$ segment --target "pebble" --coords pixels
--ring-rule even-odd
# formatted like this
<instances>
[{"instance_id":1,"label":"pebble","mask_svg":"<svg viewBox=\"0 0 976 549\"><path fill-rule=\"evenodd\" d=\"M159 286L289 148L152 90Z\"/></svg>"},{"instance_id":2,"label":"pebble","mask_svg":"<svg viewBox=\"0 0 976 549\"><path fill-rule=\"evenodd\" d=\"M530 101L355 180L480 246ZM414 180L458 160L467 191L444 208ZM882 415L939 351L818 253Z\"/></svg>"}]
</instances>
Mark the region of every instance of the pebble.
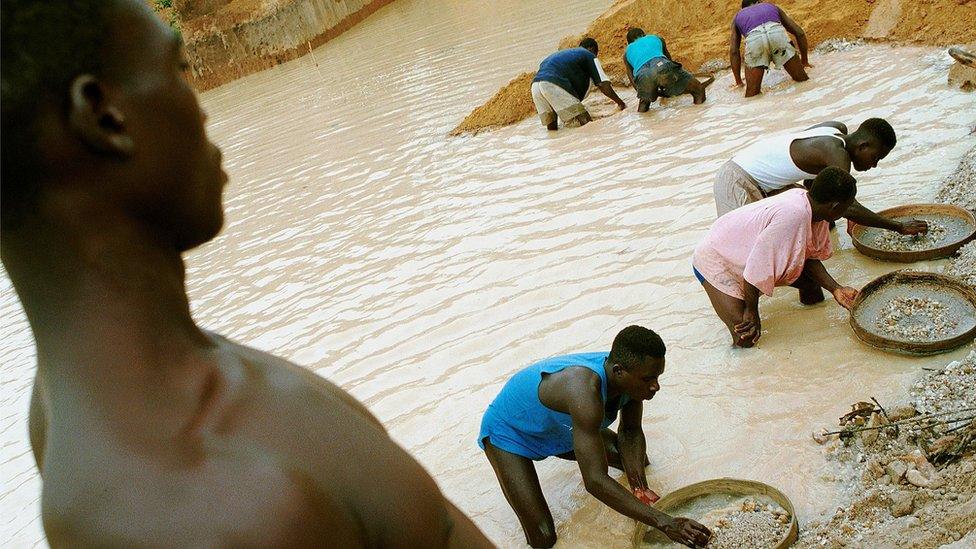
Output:
<instances>
[{"instance_id":1,"label":"pebble","mask_svg":"<svg viewBox=\"0 0 976 549\"><path fill-rule=\"evenodd\" d=\"M900 517L908 515L913 512L914 498L912 493L908 491L898 491L891 495L892 502L890 508L891 513L893 517Z\"/></svg>"}]
</instances>

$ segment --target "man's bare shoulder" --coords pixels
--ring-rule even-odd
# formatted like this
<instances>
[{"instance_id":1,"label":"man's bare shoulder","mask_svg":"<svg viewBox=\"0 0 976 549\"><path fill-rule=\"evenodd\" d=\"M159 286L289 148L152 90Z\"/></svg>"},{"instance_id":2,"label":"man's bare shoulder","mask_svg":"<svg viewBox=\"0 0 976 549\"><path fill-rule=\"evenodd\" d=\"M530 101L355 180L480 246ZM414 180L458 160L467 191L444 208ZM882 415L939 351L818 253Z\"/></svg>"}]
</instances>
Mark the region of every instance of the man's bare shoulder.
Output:
<instances>
[{"instance_id":1,"label":"man's bare shoulder","mask_svg":"<svg viewBox=\"0 0 976 549\"><path fill-rule=\"evenodd\" d=\"M332 400L348 412L367 420L378 428L384 429L378 419L361 403L332 382L303 367L275 355L238 343L218 334L207 333L224 353L229 353L240 359L247 370L267 385L268 390L300 393L310 392L328 400Z\"/></svg>"}]
</instances>

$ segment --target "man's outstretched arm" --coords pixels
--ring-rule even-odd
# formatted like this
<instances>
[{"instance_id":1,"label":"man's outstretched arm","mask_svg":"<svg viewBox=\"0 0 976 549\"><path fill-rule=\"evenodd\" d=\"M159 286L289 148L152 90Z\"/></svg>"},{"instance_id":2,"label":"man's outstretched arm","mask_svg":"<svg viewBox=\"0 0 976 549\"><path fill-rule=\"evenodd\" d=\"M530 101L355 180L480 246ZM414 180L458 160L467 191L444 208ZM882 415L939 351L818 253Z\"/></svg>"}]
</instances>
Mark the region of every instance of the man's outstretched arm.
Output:
<instances>
[{"instance_id":1,"label":"man's outstretched arm","mask_svg":"<svg viewBox=\"0 0 976 549\"><path fill-rule=\"evenodd\" d=\"M621 416L617 442L622 464L630 485L632 489L648 489L648 484L646 476L646 441L642 426L642 402L638 400L630 400L621 410Z\"/></svg>"},{"instance_id":2,"label":"man's outstretched arm","mask_svg":"<svg viewBox=\"0 0 976 549\"><path fill-rule=\"evenodd\" d=\"M571 411L573 426L574 452L583 477L584 484L588 492L609 507L626 516L660 530L672 540L690 547L701 546L706 544L711 534L707 528L692 520L681 518L675 518L643 503L608 474L608 464L601 429L603 406L600 398L586 390L587 398L574 399Z\"/></svg>"},{"instance_id":3,"label":"man's outstretched arm","mask_svg":"<svg viewBox=\"0 0 976 549\"><path fill-rule=\"evenodd\" d=\"M598 89L607 97L615 102L620 109L622 110L626 108L626 105L622 99L616 94L609 81L605 81L597 84Z\"/></svg>"},{"instance_id":4,"label":"man's outstretched arm","mask_svg":"<svg viewBox=\"0 0 976 549\"><path fill-rule=\"evenodd\" d=\"M822 288L830 292L838 303L845 308L850 309L859 292L854 288L842 286L830 275L821 261L814 259L808 259L804 265L803 273L813 279Z\"/></svg>"},{"instance_id":5,"label":"man's outstretched arm","mask_svg":"<svg viewBox=\"0 0 976 549\"><path fill-rule=\"evenodd\" d=\"M923 234L928 231L928 224L923 220L918 220L914 219L904 222L900 222L880 215L865 207L855 200L849 208L844 212L844 217L858 224L873 227L885 229L897 232L904 235L910 235Z\"/></svg>"}]
</instances>

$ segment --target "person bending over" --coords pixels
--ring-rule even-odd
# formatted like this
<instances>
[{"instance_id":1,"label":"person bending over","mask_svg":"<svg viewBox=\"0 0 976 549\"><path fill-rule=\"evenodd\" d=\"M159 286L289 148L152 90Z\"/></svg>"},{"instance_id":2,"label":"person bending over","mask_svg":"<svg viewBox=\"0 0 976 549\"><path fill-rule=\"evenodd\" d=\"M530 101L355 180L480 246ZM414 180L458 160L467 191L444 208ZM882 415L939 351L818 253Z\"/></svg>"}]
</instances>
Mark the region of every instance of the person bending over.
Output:
<instances>
[{"instance_id":1,"label":"person bending over","mask_svg":"<svg viewBox=\"0 0 976 549\"><path fill-rule=\"evenodd\" d=\"M592 120L582 101L587 95L591 82L606 96L615 102L622 111L626 106L615 92L597 57L599 44L592 38L583 38L578 47L558 51L545 58L541 63L531 86L532 100L542 123L549 130L554 131L558 129L558 120L562 120L565 127L576 127L584 125Z\"/></svg>"},{"instance_id":2,"label":"person bending over","mask_svg":"<svg viewBox=\"0 0 976 549\"><path fill-rule=\"evenodd\" d=\"M741 10L734 16L731 28L730 51L730 60L736 88L742 86L741 70L742 56L740 46L744 36L745 44L745 67L746 88L745 97L751 97L761 93L761 85L766 70L772 65L782 67L795 82L802 82L809 79L804 67L810 67L808 60L808 47L805 32L784 11L773 3L760 0L743 0ZM799 57L793 46L787 33L791 34L795 37L799 50Z\"/></svg>"},{"instance_id":3,"label":"person bending over","mask_svg":"<svg viewBox=\"0 0 976 549\"><path fill-rule=\"evenodd\" d=\"M655 332L639 326L629 326L617 334L609 352L595 352L554 357L533 364L514 375L506 384L484 414L478 441L499 480L503 493L517 516L531 547L551 547L557 540L552 516L543 494L533 462L552 456L578 461L586 491L617 512L661 530L672 540L690 547L705 545L710 536L709 530L693 520L672 517L649 506L659 498L649 489L646 477L646 443L641 423L644 401L653 398L660 388L659 379L665 368L665 344ZM624 471L631 487L630 492L608 475L608 465ZM620 424L617 434L608 428L620 414Z\"/></svg>"},{"instance_id":4,"label":"person bending over","mask_svg":"<svg viewBox=\"0 0 976 549\"><path fill-rule=\"evenodd\" d=\"M629 80L636 91L639 99L638 112L646 112L651 104L659 97L674 97L686 93L693 96L695 104L702 104L706 99L705 89L715 80L711 77L704 82L699 81L679 63L673 61L664 40L658 35L646 35L641 28L630 28L627 34L628 45L623 58Z\"/></svg>"},{"instance_id":5,"label":"person bending over","mask_svg":"<svg viewBox=\"0 0 976 549\"><path fill-rule=\"evenodd\" d=\"M739 207L803 184L807 186L815 175L827 167L836 167L845 171L869 171L890 153L896 143L896 134L888 122L879 118L870 118L861 123L855 132L849 133L846 125L836 121L825 122L803 130L761 139L741 150L719 169L713 187L717 215L721 216ZM843 216L856 223L906 234L922 234L928 231L927 222L913 219L903 222L881 216L865 207L855 200Z\"/></svg>"},{"instance_id":6,"label":"person bending over","mask_svg":"<svg viewBox=\"0 0 976 549\"><path fill-rule=\"evenodd\" d=\"M305 369L199 328L192 318L185 290L184 252L212 239L223 224L221 154L204 133L205 117L185 76L187 68L179 38L140 0L4 1L2 5L2 166L0 255L27 315L36 342L38 363L29 416L30 441L42 480L40 511L47 540L52 547L490 547L488 540L442 494L424 468L391 439L379 421L348 393Z\"/></svg>"},{"instance_id":7,"label":"person bending over","mask_svg":"<svg viewBox=\"0 0 976 549\"><path fill-rule=\"evenodd\" d=\"M809 189L791 189L770 198L746 205L718 218L693 253L693 271L704 289L716 313L729 330L734 346L752 347L762 335L758 301L762 294L771 296L775 287L789 285L799 288L801 303L812 304L824 300L821 288L830 292L839 304L849 309L858 293L856 289L842 286L833 279L821 262L832 255L828 222L841 218L855 201L856 183L852 176L839 168L827 167L816 176Z\"/></svg>"}]
</instances>

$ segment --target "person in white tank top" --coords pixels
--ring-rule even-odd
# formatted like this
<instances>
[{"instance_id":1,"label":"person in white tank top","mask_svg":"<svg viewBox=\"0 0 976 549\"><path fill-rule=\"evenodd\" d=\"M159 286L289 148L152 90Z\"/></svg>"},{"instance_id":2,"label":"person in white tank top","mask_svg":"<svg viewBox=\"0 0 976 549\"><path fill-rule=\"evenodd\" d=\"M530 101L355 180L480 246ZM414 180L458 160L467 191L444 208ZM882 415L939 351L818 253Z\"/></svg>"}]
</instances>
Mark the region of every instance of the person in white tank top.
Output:
<instances>
[{"instance_id":1,"label":"person in white tank top","mask_svg":"<svg viewBox=\"0 0 976 549\"><path fill-rule=\"evenodd\" d=\"M806 186L824 168L832 166L850 172L852 167L858 171L866 171L877 166L878 162L889 154L896 144L895 132L887 120L872 118L864 121L853 133L849 133L845 124L834 121L822 123L802 131L763 139L745 148L719 169L713 189L718 217L744 205L791 188ZM858 224L886 229L904 234L924 234L928 229L927 224L919 219L901 222L883 217L855 201L843 217Z\"/></svg>"}]
</instances>

